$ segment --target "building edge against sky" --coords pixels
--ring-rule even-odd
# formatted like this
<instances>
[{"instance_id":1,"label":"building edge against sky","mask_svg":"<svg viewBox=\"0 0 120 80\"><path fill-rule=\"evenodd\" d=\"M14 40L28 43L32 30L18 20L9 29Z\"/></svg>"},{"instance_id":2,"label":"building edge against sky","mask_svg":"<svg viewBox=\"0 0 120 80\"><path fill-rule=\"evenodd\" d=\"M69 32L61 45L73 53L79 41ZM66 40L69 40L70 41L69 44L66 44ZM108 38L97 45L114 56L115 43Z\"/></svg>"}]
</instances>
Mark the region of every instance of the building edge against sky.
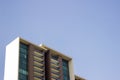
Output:
<instances>
[{"instance_id":1,"label":"building edge against sky","mask_svg":"<svg viewBox=\"0 0 120 80\"><path fill-rule=\"evenodd\" d=\"M68 60L68 64L69 70L68 69L69 73L69 80L86 80L78 76L74 75L74 71L73 67L72 58L69 57L57 51L46 46L42 44L39 46L34 44L19 37L17 38L7 45L6 48L5 64L4 79L5 80L18 80L19 78L19 71L20 73L19 64L20 66L19 61L20 55L20 51L19 47L20 49L20 44L21 42L27 44L25 45L29 45L29 44L34 46L35 47L39 48L43 50L44 50L44 52L49 50L50 54L54 56L55 55L59 55L60 58L63 58L61 59L58 59L58 63L62 64L61 63L61 60L63 59L67 60ZM37 78L33 79L35 78L31 79L29 78L26 80L37 80ZM46 75L44 77L45 80L49 80L45 77L50 77ZM52 76L61 77L61 76L58 76L57 73L54 75ZM44 68L48 68L45 66L46 64L45 62L44 66L46 67ZM58 71L62 74L64 72ZM63 79L61 78L58 79L62 80ZM50 69L49 73L50 71L52 72L50 68L49 71ZM28 70L28 75L29 75L29 71ZM44 71L44 74L46 71L48 70ZM50 63L49 65L51 65ZM65 75L62 76L63 77ZM31 76L27 76L29 77Z\"/></svg>"}]
</instances>

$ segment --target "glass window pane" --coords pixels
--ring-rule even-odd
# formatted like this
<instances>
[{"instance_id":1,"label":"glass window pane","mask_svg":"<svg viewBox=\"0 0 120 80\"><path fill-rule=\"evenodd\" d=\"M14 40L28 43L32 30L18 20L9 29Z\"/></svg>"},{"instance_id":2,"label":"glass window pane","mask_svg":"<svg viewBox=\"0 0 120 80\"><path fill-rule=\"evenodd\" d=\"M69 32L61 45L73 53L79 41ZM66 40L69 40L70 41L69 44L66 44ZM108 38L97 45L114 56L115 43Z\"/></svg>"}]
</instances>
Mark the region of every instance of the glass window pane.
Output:
<instances>
[{"instance_id":1,"label":"glass window pane","mask_svg":"<svg viewBox=\"0 0 120 80\"><path fill-rule=\"evenodd\" d=\"M69 77L69 72L68 61L67 61L63 59L62 61L63 67L63 80L70 80Z\"/></svg>"},{"instance_id":2,"label":"glass window pane","mask_svg":"<svg viewBox=\"0 0 120 80\"><path fill-rule=\"evenodd\" d=\"M28 75L28 71L27 67L28 63L27 65L28 60L27 62L28 58L27 55L28 57L28 46L22 43L20 43L20 52L19 56L20 54L19 61L19 80L27 80Z\"/></svg>"}]
</instances>

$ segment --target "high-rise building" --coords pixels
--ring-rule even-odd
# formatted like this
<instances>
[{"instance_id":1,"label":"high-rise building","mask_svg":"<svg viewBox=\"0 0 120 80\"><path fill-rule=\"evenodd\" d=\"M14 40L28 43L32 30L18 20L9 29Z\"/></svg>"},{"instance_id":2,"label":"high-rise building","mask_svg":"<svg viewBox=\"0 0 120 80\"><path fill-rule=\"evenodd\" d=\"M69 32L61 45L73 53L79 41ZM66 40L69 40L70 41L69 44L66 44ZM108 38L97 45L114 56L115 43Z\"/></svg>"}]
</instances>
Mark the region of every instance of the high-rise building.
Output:
<instances>
[{"instance_id":1,"label":"high-rise building","mask_svg":"<svg viewBox=\"0 0 120 80\"><path fill-rule=\"evenodd\" d=\"M40 46L34 44L30 42L18 37L16 39L6 46L6 50L5 65L4 80L77 80L75 75L74 74L73 67L72 58L69 57L44 45L40 45ZM80 78L82 79L78 79L80 80L84 80L85 79Z\"/></svg>"}]
</instances>

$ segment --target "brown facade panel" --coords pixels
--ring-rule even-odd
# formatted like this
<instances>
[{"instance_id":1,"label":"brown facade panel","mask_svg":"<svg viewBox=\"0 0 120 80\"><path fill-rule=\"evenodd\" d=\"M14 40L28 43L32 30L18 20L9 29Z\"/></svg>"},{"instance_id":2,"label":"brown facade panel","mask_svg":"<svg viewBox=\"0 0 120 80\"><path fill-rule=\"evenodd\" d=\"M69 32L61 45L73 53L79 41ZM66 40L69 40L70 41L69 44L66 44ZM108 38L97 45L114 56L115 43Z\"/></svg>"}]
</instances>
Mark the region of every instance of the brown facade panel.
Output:
<instances>
[{"instance_id":1,"label":"brown facade panel","mask_svg":"<svg viewBox=\"0 0 120 80\"><path fill-rule=\"evenodd\" d=\"M28 80L34 80L33 75L33 56L34 46L30 45L29 44L29 49L28 53L29 51L28 56Z\"/></svg>"},{"instance_id":2,"label":"brown facade panel","mask_svg":"<svg viewBox=\"0 0 120 80\"><path fill-rule=\"evenodd\" d=\"M63 75L62 62L62 57L59 56L58 61L59 61L59 65L60 75L60 80L63 80Z\"/></svg>"},{"instance_id":3,"label":"brown facade panel","mask_svg":"<svg viewBox=\"0 0 120 80\"><path fill-rule=\"evenodd\" d=\"M51 55L51 54L49 50L45 53L45 80L51 80L51 67L50 65L51 61L50 63Z\"/></svg>"}]
</instances>

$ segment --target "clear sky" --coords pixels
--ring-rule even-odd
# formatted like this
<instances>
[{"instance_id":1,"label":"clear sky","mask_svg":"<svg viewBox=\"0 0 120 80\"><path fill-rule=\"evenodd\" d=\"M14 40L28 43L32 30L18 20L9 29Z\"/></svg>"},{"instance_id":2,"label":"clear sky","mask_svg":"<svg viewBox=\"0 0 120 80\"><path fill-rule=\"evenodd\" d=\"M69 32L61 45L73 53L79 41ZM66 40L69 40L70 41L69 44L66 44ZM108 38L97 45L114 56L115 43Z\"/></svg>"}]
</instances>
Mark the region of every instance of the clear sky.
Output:
<instances>
[{"instance_id":1,"label":"clear sky","mask_svg":"<svg viewBox=\"0 0 120 80\"><path fill-rule=\"evenodd\" d=\"M38 45L41 43L43 43L48 46L65 54L73 58L74 62L74 72L80 76L84 77L88 80L120 80L120 0L0 0L0 80L3 80L4 70L5 50L5 46L13 40L18 36L22 36L21 37Z\"/></svg>"}]
</instances>

